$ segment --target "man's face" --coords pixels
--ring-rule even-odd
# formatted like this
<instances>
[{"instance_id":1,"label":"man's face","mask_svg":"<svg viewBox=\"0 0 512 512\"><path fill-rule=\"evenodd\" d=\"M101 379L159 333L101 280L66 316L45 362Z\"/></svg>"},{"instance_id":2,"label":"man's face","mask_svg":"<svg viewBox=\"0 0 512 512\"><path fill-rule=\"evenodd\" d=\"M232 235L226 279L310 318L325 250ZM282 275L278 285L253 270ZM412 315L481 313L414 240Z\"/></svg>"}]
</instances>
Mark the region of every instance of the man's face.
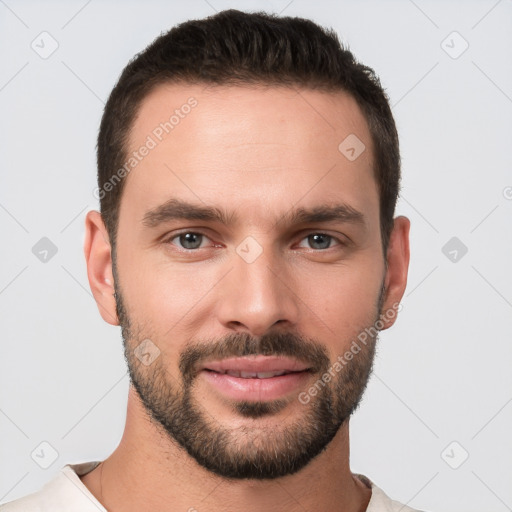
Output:
<instances>
[{"instance_id":1,"label":"man's face","mask_svg":"<svg viewBox=\"0 0 512 512\"><path fill-rule=\"evenodd\" d=\"M152 147L128 175L120 206L116 267L117 313L121 324L131 379L148 413L165 432L204 467L222 476L237 478L272 478L299 471L326 447L359 403L371 370L376 339L371 337L339 371L336 364L361 332L374 325L381 311L385 270L379 227L379 195L372 169L372 142L365 120L354 100L346 95L285 88L216 87L167 85L158 87L144 100L130 136L129 153L145 145ZM367 148L354 160L351 150L342 152L337 147L349 136L355 135ZM225 214L223 219L194 214L184 204ZM180 120L166 133L161 127L178 108ZM192 95L198 103L192 108L181 108ZM335 206L339 215L316 216ZM293 373L273 376L279 370Z\"/></svg>"}]
</instances>

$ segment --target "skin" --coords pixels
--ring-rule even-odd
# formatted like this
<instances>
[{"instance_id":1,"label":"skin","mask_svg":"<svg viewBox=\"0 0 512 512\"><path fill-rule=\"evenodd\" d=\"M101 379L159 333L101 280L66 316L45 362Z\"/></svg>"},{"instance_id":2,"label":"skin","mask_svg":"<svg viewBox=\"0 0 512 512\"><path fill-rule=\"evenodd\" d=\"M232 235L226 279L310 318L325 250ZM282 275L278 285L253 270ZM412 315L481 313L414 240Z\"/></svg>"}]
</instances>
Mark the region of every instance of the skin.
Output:
<instances>
[{"instance_id":1,"label":"skin","mask_svg":"<svg viewBox=\"0 0 512 512\"><path fill-rule=\"evenodd\" d=\"M321 347L332 363L346 351L363 328L373 324L379 312L376 305L383 283L385 288L380 312L389 310L401 300L406 286L409 257L409 219L396 216L386 257L382 254L378 189L373 173L372 144L368 126L356 102L348 94L272 87L211 87L176 85L159 86L144 100L130 135L130 150L138 149L155 128L193 95L199 104L128 175L121 201L117 245L117 284L132 327L130 351L145 337L155 341L161 353L154 366L141 367L132 356L131 363L148 379L156 368L164 369L168 382L180 389L179 358L191 340L220 341L233 334L244 334L256 339L274 331L297 333ZM251 511L284 510L365 511L372 492L351 473L349 463L349 420L345 421L325 449L298 472L273 479L227 479L202 467L149 416L134 387L130 386L125 430L118 448L97 468L80 479L109 511L170 510L244 510ZM286 397L286 406L275 413L251 419L240 414L198 377L191 392L195 403L224 429L248 427L255 441L266 432L279 432L303 419L311 406L298 402L296 393ZM115 300L111 245L99 212L87 213L84 249L90 286L103 319L113 325L120 325ZM152 229L143 225L144 214L172 197L237 213L238 223L227 226L216 222L173 220ZM284 225L275 222L293 208L319 206L341 201L364 213L365 225L335 221L300 225ZM367 147L355 161L349 161L337 148L349 134L355 134ZM176 231L202 232L206 237L193 255L185 256ZM250 264L235 251L248 236L255 238L263 252ZM335 237L327 250L311 244L308 235L322 232ZM298 392L307 390L321 375L313 375ZM397 317L383 318L383 330L391 327ZM349 244L337 245L336 238ZM242 435L236 438L244 448Z\"/></svg>"}]
</instances>

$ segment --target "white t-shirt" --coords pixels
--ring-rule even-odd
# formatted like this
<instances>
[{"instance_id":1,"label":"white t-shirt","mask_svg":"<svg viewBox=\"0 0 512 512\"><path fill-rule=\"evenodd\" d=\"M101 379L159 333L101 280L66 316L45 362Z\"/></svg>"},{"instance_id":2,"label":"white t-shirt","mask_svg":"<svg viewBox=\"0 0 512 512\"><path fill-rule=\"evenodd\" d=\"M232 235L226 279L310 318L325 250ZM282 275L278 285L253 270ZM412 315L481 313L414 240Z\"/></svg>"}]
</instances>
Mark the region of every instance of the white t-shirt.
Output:
<instances>
[{"instance_id":1,"label":"white t-shirt","mask_svg":"<svg viewBox=\"0 0 512 512\"><path fill-rule=\"evenodd\" d=\"M78 477L92 471L101 461L93 461L76 464L69 464L61 468L60 472L56 475L38 491L13 501L0 505L0 512L108 512L82 482ZM367 487L371 487L372 493L366 512L420 512L391 499L378 487L364 475L355 474Z\"/></svg>"}]
</instances>

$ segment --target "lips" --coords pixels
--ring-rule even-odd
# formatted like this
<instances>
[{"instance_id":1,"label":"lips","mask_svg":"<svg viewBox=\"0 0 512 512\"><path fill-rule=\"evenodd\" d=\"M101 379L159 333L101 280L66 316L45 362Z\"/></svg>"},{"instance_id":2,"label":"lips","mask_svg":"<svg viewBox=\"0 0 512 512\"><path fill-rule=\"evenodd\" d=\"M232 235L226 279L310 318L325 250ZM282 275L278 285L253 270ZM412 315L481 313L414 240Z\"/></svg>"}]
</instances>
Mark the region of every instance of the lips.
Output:
<instances>
[{"instance_id":1,"label":"lips","mask_svg":"<svg viewBox=\"0 0 512 512\"><path fill-rule=\"evenodd\" d=\"M216 372L214 373L225 374L240 378L256 378L263 379L281 376L291 373L297 373L293 372L284 370L280 371L260 372L251 372L232 370L227 370L223 372ZM208 371L213 371L212 369Z\"/></svg>"},{"instance_id":2,"label":"lips","mask_svg":"<svg viewBox=\"0 0 512 512\"><path fill-rule=\"evenodd\" d=\"M261 356L249 356L206 362L200 370L200 379L208 385L213 390L224 398L240 401L269 401L289 397L304 389L315 370L300 361L292 358Z\"/></svg>"},{"instance_id":3,"label":"lips","mask_svg":"<svg viewBox=\"0 0 512 512\"><path fill-rule=\"evenodd\" d=\"M235 377L246 379L266 379L280 376L292 373L304 372L309 370L308 366L301 362L295 359L282 357L258 356L249 356L247 357L242 357L219 360L206 363L202 369L220 374L226 374Z\"/></svg>"}]
</instances>

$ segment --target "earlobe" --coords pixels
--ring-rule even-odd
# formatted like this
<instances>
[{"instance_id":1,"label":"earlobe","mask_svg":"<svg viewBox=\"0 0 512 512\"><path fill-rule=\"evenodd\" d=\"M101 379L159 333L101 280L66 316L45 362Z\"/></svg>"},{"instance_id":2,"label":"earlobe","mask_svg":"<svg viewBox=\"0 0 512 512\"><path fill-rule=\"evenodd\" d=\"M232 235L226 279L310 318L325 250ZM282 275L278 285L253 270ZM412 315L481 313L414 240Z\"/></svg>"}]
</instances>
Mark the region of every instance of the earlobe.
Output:
<instances>
[{"instance_id":1,"label":"earlobe","mask_svg":"<svg viewBox=\"0 0 512 512\"><path fill-rule=\"evenodd\" d=\"M100 212L94 210L87 212L85 223L84 253L86 261L89 284L100 313L105 322L115 326L119 325L116 310L116 304L114 296L114 281L112 269L111 247L107 231L102 218Z\"/></svg>"},{"instance_id":2,"label":"earlobe","mask_svg":"<svg viewBox=\"0 0 512 512\"><path fill-rule=\"evenodd\" d=\"M410 220L404 216L399 216L394 219L394 226L390 238L387 254L387 268L385 280L386 295L383 304L381 314L381 320L383 324L382 330L389 329L395 322L400 302L406 289L410 255L409 240Z\"/></svg>"}]
</instances>

